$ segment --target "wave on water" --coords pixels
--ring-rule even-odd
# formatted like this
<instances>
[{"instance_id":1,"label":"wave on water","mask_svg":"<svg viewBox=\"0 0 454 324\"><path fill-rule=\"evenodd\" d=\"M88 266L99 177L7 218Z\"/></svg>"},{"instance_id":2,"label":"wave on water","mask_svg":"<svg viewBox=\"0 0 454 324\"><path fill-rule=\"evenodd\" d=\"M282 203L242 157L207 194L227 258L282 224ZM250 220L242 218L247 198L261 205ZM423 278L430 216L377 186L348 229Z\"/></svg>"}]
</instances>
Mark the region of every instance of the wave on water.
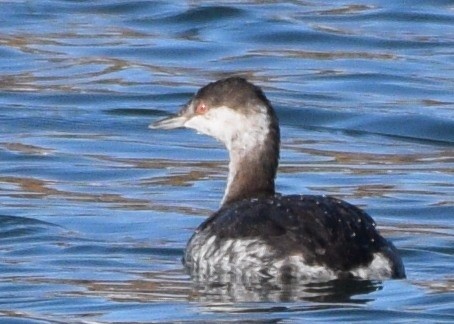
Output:
<instances>
[{"instance_id":1,"label":"wave on water","mask_svg":"<svg viewBox=\"0 0 454 324\"><path fill-rule=\"evenodd\" d=\"M442 145L450 145L454 143L454 120L444 119L437 117L418 115L405 115L401 114L395 115L364 114L343 112L336 112L320 109L300 109L294 111L290 109L280 110L279 116L283 124L291 126L325 128L350 132L366 133L398 137L404 139L416 141L430 141Z\"/></svg>"}]
</instances>

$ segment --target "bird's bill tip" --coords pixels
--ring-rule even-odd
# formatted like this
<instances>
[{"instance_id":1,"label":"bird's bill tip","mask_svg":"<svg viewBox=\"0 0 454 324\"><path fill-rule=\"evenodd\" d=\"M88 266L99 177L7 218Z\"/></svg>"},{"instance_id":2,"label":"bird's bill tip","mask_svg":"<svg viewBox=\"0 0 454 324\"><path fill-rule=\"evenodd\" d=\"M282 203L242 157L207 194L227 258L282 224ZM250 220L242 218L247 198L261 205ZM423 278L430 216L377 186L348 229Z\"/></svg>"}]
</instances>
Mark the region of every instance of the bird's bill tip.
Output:
<instances>
[{"instance_id":1,"label":"bird's bill tip","mask_svg":"<svg viewBox=\"0 0 454 324\"><path fill-rule=\"evenodd\" d=\"M187 119L184 116L178 115L174 116L172 116L161 119L152 123L148 126L151 129L173 129L183 127Z\"/></svg>"}]
</instances>

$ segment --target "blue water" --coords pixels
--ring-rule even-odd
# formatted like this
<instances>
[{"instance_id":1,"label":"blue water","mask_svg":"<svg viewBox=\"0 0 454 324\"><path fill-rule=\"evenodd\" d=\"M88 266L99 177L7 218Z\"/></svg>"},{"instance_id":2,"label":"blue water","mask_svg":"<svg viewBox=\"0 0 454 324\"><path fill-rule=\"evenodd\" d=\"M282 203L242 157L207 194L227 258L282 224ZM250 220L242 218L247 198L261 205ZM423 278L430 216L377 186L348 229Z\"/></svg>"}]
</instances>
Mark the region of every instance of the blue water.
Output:
<instances>
[{"instance_id":1,"label":"blue water","mask_svg":"<svg viewBox=\"0 0 454 324\"><path fill-rule=\"evenodd\" d=\"M454 5L452 1L322 1L318 2L206 1L19 1L0 2L0 322L17 323L225 322L380 321L454 322ZM181 264L184 247L194 228L219 207L225 185L227 153L218 142L186 130L167 132L147 129L148 124L179 109L201 85L231 74L241 75L261 86L277 110L282 130L282 149L277 186L282 193L330 194L361 206L375 218L383 235L391 239L402 253L408 276L406 280L312 283L281 290L246 291L192 284Z\"/></svg>"}]
</instances>

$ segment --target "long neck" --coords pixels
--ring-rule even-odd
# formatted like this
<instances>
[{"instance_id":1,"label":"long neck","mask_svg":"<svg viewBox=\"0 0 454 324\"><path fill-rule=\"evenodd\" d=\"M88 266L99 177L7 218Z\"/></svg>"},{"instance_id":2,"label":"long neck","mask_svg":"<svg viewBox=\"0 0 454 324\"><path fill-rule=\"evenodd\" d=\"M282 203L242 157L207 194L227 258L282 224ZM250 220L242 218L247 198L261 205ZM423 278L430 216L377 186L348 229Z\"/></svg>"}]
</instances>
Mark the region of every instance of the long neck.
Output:
<instances>
[{"instance_id":1,"label":"long neck","mask_svg":"<svg viewBox=\"0 0 454 324\"><path fill-rule=\"evenodd\" d=\"M244 146L234 146L230 147L230 157L228 181L222 204L226 205L245 198L252 198L261 196L274 195L275 191L275 178L278 164L279 154L279 130L277 122L271 124L268 132L261 141L249 146L249 149L244 149Z\"/></svg>"}]
</instances>

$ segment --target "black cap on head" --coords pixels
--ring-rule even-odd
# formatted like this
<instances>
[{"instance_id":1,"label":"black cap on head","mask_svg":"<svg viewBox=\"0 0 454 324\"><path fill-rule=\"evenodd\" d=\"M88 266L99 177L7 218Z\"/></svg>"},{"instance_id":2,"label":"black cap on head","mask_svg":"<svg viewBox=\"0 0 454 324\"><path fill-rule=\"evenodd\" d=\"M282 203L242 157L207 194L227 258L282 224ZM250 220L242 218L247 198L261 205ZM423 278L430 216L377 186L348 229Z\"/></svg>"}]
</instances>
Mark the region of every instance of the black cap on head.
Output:
<instances>
[{"instance_id":1,"label":"black cap on head","mask_svg":"<svg viewBox=\"0 0 454 324\"><path fill-rule=\"evenodd\" d=\"M227 106L232 109L254 109L265 106L269 109L268 113L274 114L270 103L260 88L249 82L245 79L241 77L230 77L210 83L199 90L194 96L193 100L203 100L208 106L213 107Z\"/></svg>"}]
</instances>

